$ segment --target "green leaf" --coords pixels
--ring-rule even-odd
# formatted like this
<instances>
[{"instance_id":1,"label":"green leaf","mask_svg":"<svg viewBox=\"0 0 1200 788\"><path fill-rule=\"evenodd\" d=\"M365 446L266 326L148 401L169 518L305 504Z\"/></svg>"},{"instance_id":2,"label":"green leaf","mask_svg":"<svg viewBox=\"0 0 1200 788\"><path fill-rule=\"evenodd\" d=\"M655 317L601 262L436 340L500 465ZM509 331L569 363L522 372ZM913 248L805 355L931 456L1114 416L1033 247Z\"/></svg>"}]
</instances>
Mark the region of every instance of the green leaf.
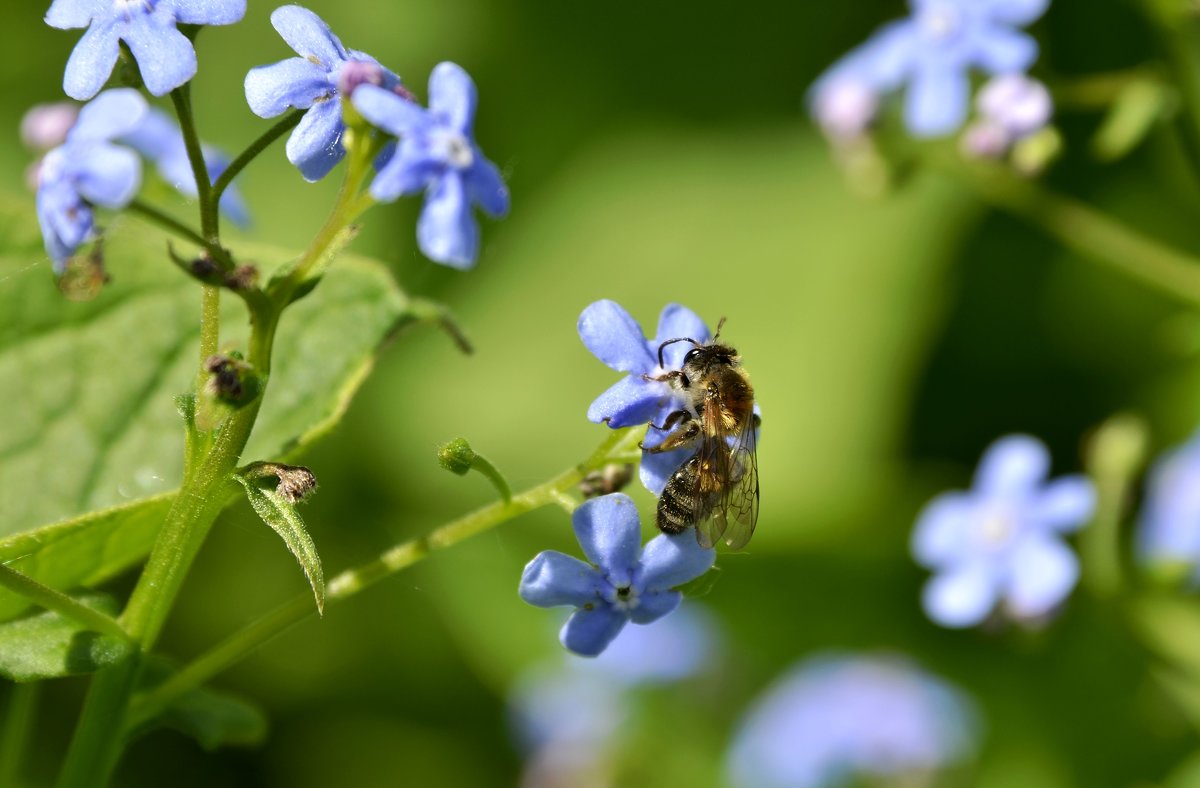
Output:
<instances>
[{"instance_id":1,"label":"green leaf","mask_svg":"<svg viewBox=\"0 0 1200 788\"><path fill-rule=\"evenodd\" d=\"M268 726L266 715L260 707L236 695L205 688L198 688L185 693L155 717L136 721L130 736L139 736L157 727L169 727L193 738L204 748L211 751L224 746L257 746L265 738ZM143 667L142 690L150 689L165 680L175 669L170 662L160 657L154 657Z\"/></svg>"},{"instance_id":2,"label":"green leaf","mask_svg":"<svg viewBox=\"0 0 1200 788\"><path fill-rule=\"evenodd\" d=\"M129 642L87 630L83 625L52 612L45 612L0 624L0 675L17 683L91 672L115 663L130 653ZM111 615L117 612L115 600L102 594L78 597L82 603Z\"/></svg>"},{"instance_id":3,"label":"green leaf","mask_svg":"<svg viewBox=\"0 0 1200 788\"><path fill-rule=\"evenodd\" d=\"M64 300L53 282L29 200L0 202L0 387L6 426L0 433L0 558L39 582L61 590L98 583L138 563L147 554L182 472L183 428L173 400L192 386L198 357L199 287L168 261L165 235L131 217L115 221L104 250L111 281L94 300L83 303ZM331 267L316 290L286 313L279 328L272 378L247 454L282 460L294 456L337 424L372 366L376 352L398 327L413 319L409 302L380 262L345 254ZM247 313L238 298L222 299L222 350L244 349L248 331ZM269 272L297 254L269 247L239 245L235 252ZM4 591L0 595L0 621L26 610L25 602Z\"/></svg>"},{"instance_id":4,"label":"green leaf","mask_svg":"<svg viewBox=\"0 0 1200 788\"><path fill-rule=\"evenodd\" d=\"M299 562L312 588L319 613L323 615L325 596L325 586L320 557L302 519L296 510L294 503L274 489L259 486L259 479L249 479L240 474L235 474L234 478L244 487L249 502L259 517L283 539L289 550Z\"/></svg>"}]
</instances>

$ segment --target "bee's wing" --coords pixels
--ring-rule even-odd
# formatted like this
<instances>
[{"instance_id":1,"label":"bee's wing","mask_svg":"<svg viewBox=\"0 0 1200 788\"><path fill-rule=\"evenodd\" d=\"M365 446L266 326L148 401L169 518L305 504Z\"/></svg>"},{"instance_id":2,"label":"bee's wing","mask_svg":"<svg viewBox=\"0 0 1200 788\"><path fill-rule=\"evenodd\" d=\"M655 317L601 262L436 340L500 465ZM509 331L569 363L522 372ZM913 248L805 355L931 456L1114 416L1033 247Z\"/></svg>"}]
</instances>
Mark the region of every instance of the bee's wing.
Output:
<instances>
[{"instance_id":1,"label":"bee's wing","mask_svg":"<svg viewBox=\"0 0 1200 788\"><path fill-rule=\"evenodd\" d=\"M701 548L710 549L721 540L728 526L725 501L728 489L730 451L725 439L718 437L704 437L697 454L698 466L693 489L693 521L696 525L696 537Z\"/></svg>"},{"instance_id":2,"label":"bee's wing","mask_svg":"<svg viewBox=\"0 0 1200 788\"><path fill-rule=\"evenodd\" d=\"M748 543L754 532L759 512L759 485L754 428L749 420L746 428L733 444L729 453L730 480L721 507L728 524L723 530L725 545L735 551Z\"/></svg>"}]
</instances>

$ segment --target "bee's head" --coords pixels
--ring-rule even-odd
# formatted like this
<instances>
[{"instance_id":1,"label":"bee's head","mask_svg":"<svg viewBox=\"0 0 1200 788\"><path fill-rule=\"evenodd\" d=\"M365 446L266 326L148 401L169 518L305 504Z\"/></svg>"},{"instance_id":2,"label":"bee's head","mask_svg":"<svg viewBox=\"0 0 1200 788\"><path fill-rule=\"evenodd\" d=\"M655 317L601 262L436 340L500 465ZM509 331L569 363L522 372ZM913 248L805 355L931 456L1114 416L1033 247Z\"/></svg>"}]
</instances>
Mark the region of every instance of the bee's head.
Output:
<instances>
[{"instance_id":1,"label":"bee's head","mask_svg":"<svg viewBox=\"0 0 1200 788\"><path fill-rule=\"evenodd\" d=\"M698 345L689 350L684 357L682 368L689 378L694 378L714 367L723 366L732 366L738 363L737 351L731 346L715 343Z\"/></svg>"}]
</instances>

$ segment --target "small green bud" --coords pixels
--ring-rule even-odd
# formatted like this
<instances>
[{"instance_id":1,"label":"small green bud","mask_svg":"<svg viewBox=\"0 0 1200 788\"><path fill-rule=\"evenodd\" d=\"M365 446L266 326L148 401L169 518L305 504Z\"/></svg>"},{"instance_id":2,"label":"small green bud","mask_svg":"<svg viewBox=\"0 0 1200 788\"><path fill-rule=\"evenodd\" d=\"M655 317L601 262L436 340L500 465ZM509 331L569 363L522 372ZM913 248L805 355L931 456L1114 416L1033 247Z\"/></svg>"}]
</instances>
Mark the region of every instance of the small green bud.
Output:
<instances>
[{"instance_id":1,"label":"small green bud","mask_svg":"<svg viewBox=\"0 0 1200 788\"><path fill-rule=\"evenodd\" d=\"M458 475L465 475L470 471L477 456L465 438L458 438L440 447L438 451L438 461L442 468Z\"/></svg>"},{"instance_id":2,"label":"small green bud","mask_svg":"<svg viewBox=\"0 0 1200 788\"><path fill-rule=\"evenodd\" d=\"M1148 439L1147 427L1143 419L1133 414L1123 413L1110 418L1093 434L1090 447L1091 469L1096 475L1111 478L1131 478L1144 463Z\"/></svg>"},{"instance_id":3,"label":"small green bud","mask_svg":"<svg viewBox=\"0 0 1200 788\"><path fill-rule=\"evenodd\" d=\"M1053 126L1048 126L1016 142L1011 152L1011 162L1015 169L1022 174L1031 177L1038 175L1061 155L1063 146L1061 134Z\"/></svg>"},{"instance_id":4,"label":"small green bud","mask_svg":"<svg viewBox=\"0 0 1200 788\"><path fill-rule=\"evenodd\" d=\"M214 354L205 361L205 368L211 375L208 387L209 393L217 399L233 405L241 405L251 401L258 395L260 387L258 377L251 366L243 361L240 354L235 353L230 355Z\"/></svg>"},{"instance_id":5,"label":"small green bud","mask_svg":"<svg viewBox=\"0 0 1200 788\"><path fill-rule=\"evenodd\" d=\"M628 485L633 477L634 465L627 463L623 464L609 463L599 470L593 471L586 475L579 485L580 494L586 499L618 492Z\"/></svg>"}]
</instances>

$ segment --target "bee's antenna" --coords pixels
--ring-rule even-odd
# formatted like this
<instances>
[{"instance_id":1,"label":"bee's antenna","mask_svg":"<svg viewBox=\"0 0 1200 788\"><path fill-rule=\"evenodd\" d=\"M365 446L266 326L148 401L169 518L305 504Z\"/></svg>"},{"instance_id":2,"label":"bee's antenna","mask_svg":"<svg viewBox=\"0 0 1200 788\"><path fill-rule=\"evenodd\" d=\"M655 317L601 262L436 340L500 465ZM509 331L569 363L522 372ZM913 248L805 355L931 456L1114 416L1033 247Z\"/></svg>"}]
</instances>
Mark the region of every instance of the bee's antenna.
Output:
<instances>
[{"instance_id":1,"label":"bee's antenna","mask_svg":"<svg viewBox=\"0 0 1200 788\"><path fill-rule=\"evenodd\" d=\"M679 342L689 342L698 347L702 344L691 338L682 337L667 340L660 344L658 351L658 362L660 368L664 367L663 351L665 347L671 344Z\"/></svg>"},{"instance_id":2,"label":"bee's antenna","mask_svg":"<svg viewBox=\"0 0 1200 788\"><path fill-rule=\"evenodd\" d=\"M715 343L719 337L723 326L726 320L726 316L722 316L719 321L716 332L712 340Z\"/></svg>"}]
</instances>

